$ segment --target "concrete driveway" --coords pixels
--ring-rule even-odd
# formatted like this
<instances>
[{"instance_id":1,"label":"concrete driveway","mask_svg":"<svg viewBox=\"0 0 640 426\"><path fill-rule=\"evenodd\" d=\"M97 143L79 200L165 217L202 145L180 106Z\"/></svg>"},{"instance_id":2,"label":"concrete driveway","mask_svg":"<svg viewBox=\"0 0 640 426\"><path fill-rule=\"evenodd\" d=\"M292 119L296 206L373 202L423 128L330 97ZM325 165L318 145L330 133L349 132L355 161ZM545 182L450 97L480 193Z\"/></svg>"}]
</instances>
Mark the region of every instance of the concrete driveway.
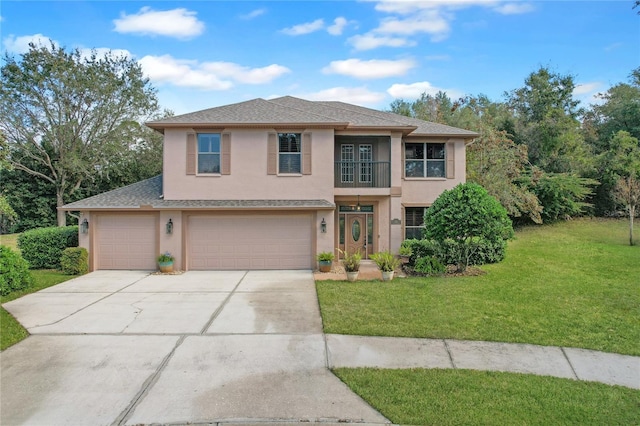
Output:
<instances>
[{"instance_id":1,"label":"concrete driveway","mask_svg":"<svg viewBox=\"0 0 640 426\"><path fill-rule=\"evenodd\" d=\"M374 424L389 422L351 391L328 370L326 345L311 271L270 271L188 272L181 275L157 275L136 271L98 271L8 303L4 305L33 335L1 353L1 401L0 421L2 425L33 424L115 425L209 423L261 424L294 421L332 423L355 422Z\"/></svg>"}]
</instances>

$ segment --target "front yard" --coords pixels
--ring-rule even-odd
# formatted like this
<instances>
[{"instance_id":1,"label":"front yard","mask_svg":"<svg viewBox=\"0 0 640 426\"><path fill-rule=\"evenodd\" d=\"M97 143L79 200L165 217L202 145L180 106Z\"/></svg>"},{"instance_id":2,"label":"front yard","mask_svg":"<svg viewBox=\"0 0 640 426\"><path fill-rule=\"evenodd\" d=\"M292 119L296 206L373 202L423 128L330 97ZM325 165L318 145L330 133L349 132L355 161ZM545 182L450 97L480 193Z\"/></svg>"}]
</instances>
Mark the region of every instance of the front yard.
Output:
<instances>
[{"instance_id":1,"label":"front yard","mask_svg":"<svg viewBox=\"0 0 640 426\"><path fill-rule=\"evenodd\" d=\"M378 281L356 283L327 281L316 282L325 332L341 334L485 340L583 348L640 356L640 246L628 247L628 223L623 220L582 219L553 225L525 228L516 232L516 240L509 242L506 260L499 264L482 266L487 274L473 277L440 277L395 279L391 284ZM361 368L334 370L347 385L393 422L399 424L594 424L636 424L640 414L640 391L617 386L531 375L463 370L386 370Z\"/></svg>"}]
</instances>

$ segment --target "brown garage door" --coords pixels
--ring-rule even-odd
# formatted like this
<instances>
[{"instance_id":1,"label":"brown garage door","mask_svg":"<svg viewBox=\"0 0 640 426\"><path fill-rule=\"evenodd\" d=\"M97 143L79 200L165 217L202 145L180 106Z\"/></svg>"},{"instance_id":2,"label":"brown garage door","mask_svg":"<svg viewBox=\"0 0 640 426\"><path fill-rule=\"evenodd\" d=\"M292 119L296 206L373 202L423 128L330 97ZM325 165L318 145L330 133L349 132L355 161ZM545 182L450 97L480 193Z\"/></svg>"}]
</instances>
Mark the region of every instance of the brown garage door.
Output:
<instances>
[{"instance_id":1,"label":"brown garage door","mask_svg":"<svg viewBox=\"0 0 640 426\"><path fill-rule=\"evenodd\" d=\"M152 215L115 215L98 215L96 227L97 269L113 269L152 270L156 269L157 245L157 230L156 217Z\"/></svg>"},{"instance_id":2,"label":"brown garage door","mask_svg":"<svg viewBox=\"0 0 640 426\"><path fill-rule=\"evenodd\" d=\"M189 219L188 242L188 255L189 269L203 270L214 269L310 269L312 260L311 238L312 215L266 215L244 216L219 215L213 216L194 216Z\"/></svg>"}]
</instances>

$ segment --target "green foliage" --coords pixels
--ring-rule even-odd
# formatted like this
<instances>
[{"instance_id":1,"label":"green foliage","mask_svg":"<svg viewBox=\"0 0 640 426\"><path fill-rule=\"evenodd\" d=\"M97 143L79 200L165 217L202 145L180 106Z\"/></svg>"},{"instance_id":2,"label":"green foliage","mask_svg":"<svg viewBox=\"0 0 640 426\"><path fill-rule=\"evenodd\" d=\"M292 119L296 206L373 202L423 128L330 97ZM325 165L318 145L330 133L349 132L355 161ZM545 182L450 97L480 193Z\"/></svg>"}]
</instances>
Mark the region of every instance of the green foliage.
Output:
<instances>
[{"instance_id":1,"label":"green foliage","mask_svg":"<svg viewBox=\"0 0 640 426\"><path fill-rule=\"evenodd\" d=\"M586 214L586 209L592 205L584 201L593 193L591 187L599 183L595 180L568 174L557 174L547 173L540 178L533 188L533 190L544 207L542 217L545 222L550 221L565 220Z\"/></svg>"},{"instance_id":2,"label":"green foliage","mask_svg":"<svg viewBox=\"0 0 640 426\"><path fill-rule=\"evenodd\" d=\"M339 250L343 255L342 263L344 267L346 272L355 272L359 271L361 259L362 259L362 255L359 250L354 252L349 253L346 249L345 251Z\"/></svg>"},{"instance_id":3,"label":"green foliage","mask_svg":"<svg viewBox=\"0 0 640 426\"><path fill-rule=\"evenodd\" d=\"M29 287L33 284L33 280L29 270L29 264L21 255L12 250L8 247L0 245L0 295L4 296L13 291L19 290L23 290Z\"/></svg>"},{"instance_id":4,"label":"green foliage","mask_svg":"<svg viewBox=\"0 0 640 426\"><path fill-rule=\"evenodd\" d=\"M442 242L424 239L421 240L415 239L404 240L403 244L410 246L412 253L410 257L409 264L415 266L418 260L425 257L435 257L441 262L446 265L456 265L458 261L458 248L454 241L449 239ZM478 239L474 242L477 244L476 250L471 254L468 265L478 265L496 263L504 260L507 245L505 240L498 240L492 241L485 239Z\"/></svg>"},{"instance_id":5,"label":"green foliage","mask_svg":"<svg viewBox=\"0 0 640 426\"><path fill-rule=\"evenodd\" d=\"M143 73L141 67L135 60L111 53L83 55L79 50L67 51L51 42L50 46L38 46L34 44L18 59L6 54L0 77L0 128L4 130L10 153L8 160L14 168L53 185L56 205L61 206L87 180L93 180L97 170L105 171L113 164L120 164L123 152L133 148L151 131L141 126L140 121L156 117L159 110L156 93ZM63 225L67 222L64 212L59 212L58 224Z\"/></svg>"},{"instance_id":6,"label":"green foliage","mask_svg":"<svg viewBox=\"0 0 640 426\"><path fill-rule=\"evenodd\" d=\"M322 252L317 254L316 259L319 261L330 262L334 260L335 256L333 252Z\"/></svg>"},{"instance_id":7,"label":"green foliage","mask_svg":"<svg viewBox=\"0 0 640 426\"><path fill-rule=\"evenodd\" d=\"M65 227L56 227L42 228L26 231L19 236L18 240L18 244L23 256L30 264L31 268L36 269L60 269L60 262L63 250L69 247L77 247L78 243L78 226L69 226Z\"/></svg>"},{"instance_id":8,"label":"green foliage","mask_svg":"<svg viewBox=\"0 0 640 426\"><path fill-rule=\"evenodd\" d=\"M370 257L376 264L379 269L384 272L391 272L396 270L400 265L400 260L393 254L389 251L384 251L371 254Z\"/></svg>"},{"instance_id":9,"label":"green foliage","mask_svg":"<svg viewBox=\"0 0 640 426\"><path fill-rule=\"evenodd\" d=\"M451 246L458 270L464 271L483 241L497 244L513 237L513 228L506 211L495 198L491 197L483 187L473 183L465 183L442 193L425 213L425 227L424 234L427 239L432 239L441 244L447 241Z\"/></svg>"},{"instance_id":10,"label":"green foliage","mask_svg":"<svg viewBox=\"0 0 640 426\"><path fill-rule=\"evenodd\" d=\"M167 252L160 254L157 258L157 262L160 263L167 263L172 262L174 261L174 257L168 252Z\"/></svg>"},{"instance_id":11,"label":"green foliage","mask_svg":"<svg viewBox=\"0 0 640 426\"><path fill-rule=\"evenodd\" d=\"M60 262L62 272L69 275L82 275L88 272L88 253L85 248L77 247L70 247L63 250Z\"/></svg>"},{"instance_id":12,"label":"green foliage","mask_svg":"<svg viewBox=\"0 0 640 426\"><path fill-rule=\"evenodd\" d=\"M443 274L446 270L446 266L442 263L435 257L422 257L417 259L413 268L416 273L426 275L436 275Z\"/></svg>"}]
</instances>

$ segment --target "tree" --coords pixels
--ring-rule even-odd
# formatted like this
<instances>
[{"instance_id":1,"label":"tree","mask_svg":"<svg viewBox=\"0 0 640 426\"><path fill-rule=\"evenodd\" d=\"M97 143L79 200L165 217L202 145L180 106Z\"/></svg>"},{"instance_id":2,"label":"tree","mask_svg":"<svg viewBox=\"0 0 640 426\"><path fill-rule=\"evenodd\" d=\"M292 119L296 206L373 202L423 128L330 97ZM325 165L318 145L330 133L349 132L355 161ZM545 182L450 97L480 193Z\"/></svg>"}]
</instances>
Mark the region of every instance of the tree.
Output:
<instances>
[{"instance_id":1,"label":"tree","mask_svg":"<svg viewBox=\"0 0 640 426\"><path fill-rule=\"evenodd\" d=\"M456 254L458 271L465 271L473 254L483 242L498 244L512 238L514 233L511 222L504 207L483 188L479 185L474 183L465 183L443 192L426 212L424 220L425 225L424 236L435 241L440 244L450 243Z\"/></svg>"},{"instance_id":2,"label":"tree","mask_svg":"<svg viewBox=\"0 0 640 426\"><path fill-rule=\"evenodd\" d=\"M625 177L622 177L618 180L614 189L614 196L617 201L626 207L629 217L629 243L632 247L634 244L633 230L635 213L640 199L640 180L634 176L629 176Z\"/></svg>"},{"instance_id":3,"label":"tree","mask_svg":"<svg viewBox=\"0 0 640 426\"><path fill-rule=\"evenodd\" d=\"M51 42L50 47L31 45L29 51L18 60L6 54L0 77L0 130L6 134L9 150L8 160L13 167L52 184L55 189L56 206L62 206L85 181L93 178L97 171L108 169L112 159L138 142L140 122L156 117L159 109L155 90L150 86L148 78L144 77L140 66L133 60L108 53L100 57L95 51L85 58L78 49L69 52ZM66 225L66 214L58 210L57 222L60 227Z\"/></svg>"},{"instance_id":4,"label":"tree","mask_svg":"<svg viewBox=\"0 0 640 426\"><path fill-rule=\"evenodd\" d=\"M5 233L10 222L14 221L18 217L15 211L9 203L3 193L4 189L3 187L0 191L0 234ZM4 169L8 168L9 164L7 159L8 151L8 145L3 133L0 130L0 172Z\"/></svg>"}]
</instances>

